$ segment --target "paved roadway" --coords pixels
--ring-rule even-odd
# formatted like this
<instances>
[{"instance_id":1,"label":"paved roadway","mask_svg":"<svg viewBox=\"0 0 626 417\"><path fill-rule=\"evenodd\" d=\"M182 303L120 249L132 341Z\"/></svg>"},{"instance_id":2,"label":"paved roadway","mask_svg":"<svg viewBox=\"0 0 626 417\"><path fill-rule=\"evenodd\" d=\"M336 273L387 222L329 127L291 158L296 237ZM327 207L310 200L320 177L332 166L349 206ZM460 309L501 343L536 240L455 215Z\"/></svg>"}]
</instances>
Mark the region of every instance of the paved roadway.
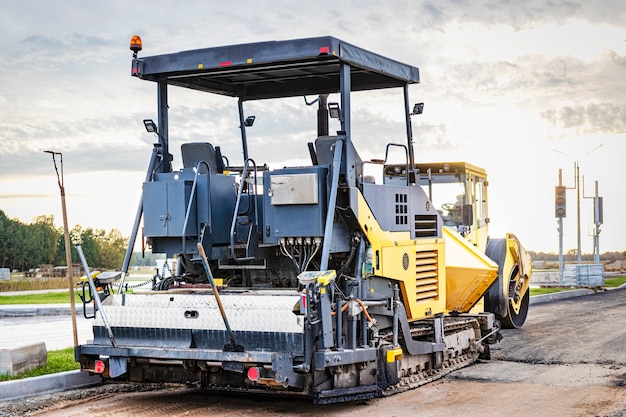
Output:
<instances>
[{"instance_id":1,"label":"paved roadway","mask_svg":"<svg viewBox=\"0 0 626 417\"><path fill-rule=\"evenodd\" d=\"M10 349L42 342L45 342L47 350L58 350L73 346L73 330L72 326L71 315L65 314L61 315L33 315L13 317L0 317L0 349ZM91 327L91 321L84 318L81 310L79 316L77 313L77 320L78 340L79 344L85 343L89 339L93 338Z\"/></svg>"}]
</instances>

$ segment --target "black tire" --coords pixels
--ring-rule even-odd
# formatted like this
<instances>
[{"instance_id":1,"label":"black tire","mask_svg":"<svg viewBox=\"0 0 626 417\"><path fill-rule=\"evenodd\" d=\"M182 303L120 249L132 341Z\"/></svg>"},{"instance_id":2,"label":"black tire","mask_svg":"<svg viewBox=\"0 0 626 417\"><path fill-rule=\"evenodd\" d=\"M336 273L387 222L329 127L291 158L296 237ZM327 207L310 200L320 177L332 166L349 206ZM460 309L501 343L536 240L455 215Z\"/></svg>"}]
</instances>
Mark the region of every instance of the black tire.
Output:
<instances>
[{"instance_id":1,"label":"black tire","mask_svg":"<svg viewBox=\"0 0 626 417\"><path fill-rule=\"evenodd\" d=\"M508 311L506 317L500 318L503 328L514 329L521 328L525 322L528 314L530 294L530 290L527 290L522 299L519 312L515 313L509 301L509 303L507 307Z\"/></svg>"},{"instance_id":2,"label":"black tire","mask_svg":"<svg viewBox=\"0 0 626 417\"><path fill-rule=\"evenodd\" d=\"M499 319L507 314L508 306L508 298L503 297L504 289L505 284L508 292L508 277L503 277L503 265L505 261L506 253L506 240L502 238L496 239L489 239L486 246L485 254L498 265L498 276L485 295L485 311L494 313Z\"/></svg>"},{"instance_id":3,"label":"black tire","mask_svg":"<svg viewBox=\"0 0 626 417\"><path fill-rule=\"evenodd\" d=\"M509 272L511 276L505 276L503 268L507 255L507 246L506 239L501 238L499 239L489 239L485 253L488 257L498 264L498 276L496 280L489 289L485 297L485 310L494 313L496 317L501 323L503 328L512 329L521 328L526 320L528 313L530 292L528 289L521 300L519 313L515 313L511 305L512 301L507 297L505 298L504 294L510 294L510 286L513 285L512 281L519 272L519 264Z\"/></svg>"}]
</instances>

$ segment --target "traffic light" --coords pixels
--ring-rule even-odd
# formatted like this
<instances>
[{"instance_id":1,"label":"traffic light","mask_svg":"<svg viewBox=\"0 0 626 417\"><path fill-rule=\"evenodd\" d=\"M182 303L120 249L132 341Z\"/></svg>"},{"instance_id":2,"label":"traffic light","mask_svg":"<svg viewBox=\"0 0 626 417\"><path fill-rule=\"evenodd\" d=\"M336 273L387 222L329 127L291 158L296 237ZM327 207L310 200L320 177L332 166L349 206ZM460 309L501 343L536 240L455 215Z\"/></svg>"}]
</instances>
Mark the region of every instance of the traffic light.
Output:
<instances>
[{"instance_id":1,"label":"traffic light","mask_svg":"<svg viewBox=\"0 0 626 417\"><path fill-rule=\"evenodd\" d=\"M566 217L566 186L555 186L555 217L560 218Z\"/></svg>"}]
</instances>

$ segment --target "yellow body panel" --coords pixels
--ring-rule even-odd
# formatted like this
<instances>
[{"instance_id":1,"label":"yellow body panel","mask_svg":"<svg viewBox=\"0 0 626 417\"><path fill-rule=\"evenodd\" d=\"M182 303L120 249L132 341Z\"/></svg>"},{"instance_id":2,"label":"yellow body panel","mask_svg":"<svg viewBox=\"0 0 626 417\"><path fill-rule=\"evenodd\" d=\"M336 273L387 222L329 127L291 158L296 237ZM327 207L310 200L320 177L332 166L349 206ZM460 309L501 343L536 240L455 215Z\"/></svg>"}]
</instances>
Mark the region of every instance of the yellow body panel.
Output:
<instances>
[{"instance_id":1,"label":"yellow body panel","mask_svg":"<svg viewBox=\"0 0 626 417\"><path fill-rule=\"evenodd\" d=\"M402 357L402 349L400 348L394 348L396 349L391 349L386 352L386 362L391 363L401 359Z\"/></svg>"},{"instance_id":2,"label":"yellow body panel","mask_svg":"<svg viewBox=\"0 0 626 417\"><path fill-rule=\"evenodd\" d=\"M367 238L378 261L374 261L374 274L398 281L407 312L409 321L417 320L435 314L444 312L446 298L444 240L439 238L431 238L416 240L412 239L409 231L397 232L383 231L361 193L353 188L353 196L358 199L357 212L358 220L362 230Z\"/></svg>"},{"instance_id":3,"label":"yellow body panel","mask_svg":"<svg viewBox=\"0 0 626 417\"><path fill-rule=\"evenodd\" d=\"M374 252L373 274L398 281L409 321L413 321L444 312L467 312L482 301L482 297L497 277L499 266L459 234L444 227L442 238L412 239L409 232L393 232L382 230L364 198L358 190L353 189L353 196L358 199L357 214L359 223Z\"/></svg>"},{"instance_id":4,"label":"yellow body panel","mask_svg":"<svg viewBox=\"0 0 626 417\"><path fill-rule=\"evenodd\" d=\"M498 265L457 233L444 227L443 234L445 239L446 259L446 307L447 311L467 312L478 302L497 277L498 271Z\"/></svg>"}]
</instances>

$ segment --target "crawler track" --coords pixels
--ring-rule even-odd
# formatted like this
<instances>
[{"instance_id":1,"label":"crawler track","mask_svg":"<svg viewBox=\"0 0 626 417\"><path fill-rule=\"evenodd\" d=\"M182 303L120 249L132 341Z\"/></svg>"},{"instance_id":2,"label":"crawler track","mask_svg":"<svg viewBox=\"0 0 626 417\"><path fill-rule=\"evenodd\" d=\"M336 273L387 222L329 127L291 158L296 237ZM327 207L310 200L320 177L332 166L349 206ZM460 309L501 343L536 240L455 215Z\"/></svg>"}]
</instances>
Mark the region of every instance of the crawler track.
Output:
<instances>
[{"instance_id":1,"label":"crawler track","mask_svg":"<svg viewBox=\"0 0 626 417\"><path fill-rule=\"evenodd\" d=\"M401 393L410 390L439 379L454 371L470 365L476 361L478 357L478 353L470 352L448 360L444 362L442 367L438 370L423 371L418 373L413 373L403 372L399 383L389 387L382 392L383 397L389 396Z\"/></svg>"},{"instance_id":2,"label":"crawler track","mask_svg":"<svg viewBox=\"0 0 626 417\"><path fill-rule=\"evenodd\" d=\"M456 370L472 364L478 359L479 353L475 344L474 330L478 325L477 320L472 318L451 318L444 323L444 332L447 337L453 339L458 336L458 339L466 338L468 347L464 347L448 345L449 350L445 353L440 367L436 369L433 355L422 355L418 359L409 356L400 360L398 372L399 382L386 388L382 393L383 397L393 395L413 389L441 378ZM432 326L420 325L411 329L412 337L427 340L434 338Z\"/></svg>"}]
</instances>

